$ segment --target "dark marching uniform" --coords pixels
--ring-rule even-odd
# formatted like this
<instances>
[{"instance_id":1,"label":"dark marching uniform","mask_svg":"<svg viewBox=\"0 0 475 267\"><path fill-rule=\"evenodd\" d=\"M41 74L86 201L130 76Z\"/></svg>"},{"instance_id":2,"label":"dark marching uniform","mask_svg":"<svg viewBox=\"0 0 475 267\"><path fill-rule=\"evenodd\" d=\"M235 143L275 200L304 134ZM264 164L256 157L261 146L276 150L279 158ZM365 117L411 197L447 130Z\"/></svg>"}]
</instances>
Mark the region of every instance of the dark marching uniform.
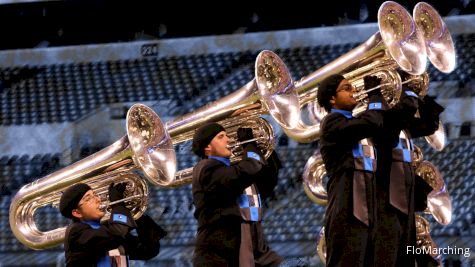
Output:
<instances>
[{"instance_id":1,"label":"dark marching uniform","mask_svg":"<svg viewBox=\"0 0 475 267\"><path fill-rule=\"evenodd\" d=\"M415 211L415 204L423 202L428 195L417 191L417 184L425 185L423 181L417 181L412 163L414 156L414 146L411 139L432 134L436 131L439 121L439 115L444 109L429 97L420 100L414 92L404 89L399 103L390 110L386 111L384 117L384 132L376 142L378 155L377 186L376 194L377 198L377 222L375 228L374 242L375 250L375 266L415 266L415 255L407 253L407 246L416 246ZM420 118L413 117L419 108ZM419 262L419 266L424 266L428 263Z\"/></svg>"},{"instance_id":2,"label":"dark marching uniform","mask_svg":"<svg viewBox=\"0 0 475 267\"><path fill-rule=\"evenodd\" d=\"M159 253L160 247L159 240L167 233L149 217L145 215L134 221L128 209L120 205L113 208L110 220L102 224L97 221L87 221L75 222L68 227L66 231L65 248L66 260L67 266L96 266L100 267L105 266L109 267L114 266L120 267L124 266L128 266L128 259L137 260L147 260L153 258ZM130 232L134 227L137 232L137 236L131 234Z\"/></svg>"},{"instance_id":3,"label":"dark marching uniform","mask_svg":"<svg viewBox=\"0 0 475 267\"><path fill-rule=\"evenodd\" d=\"M269 248L264 238L261 224L262 216L261 199L272 192L277 182L277 174L279 166L278 157L274 154L269 158L267 163L253 142L244 147L243 159L235 164L230 165L229 159L220 157L211 157L201 160L194 168L192 186L193 198L196 209L194 215L198 222L198 231L193 261L194 266L276 266L284 259Z\"/></svg>"},{"instance_id":4,"label":"dark marching uniform","mask_svg":"<svg viewBox=\"0 0 475 267\"><path fill-rule=\"evenodd\" d=\"M371 95L368 110L363 112L358 118L353 118L350 111L334 110L323 119L320 142L320 149L327 173L330 178L327 185L328 199L328 204L325 215L325 236L327 247L327 266L369 266L372 259L370 231L374 223L374 173L376 169L376 155L372 142L369 138L377 134L382 126L382 114L380 110L384 104L381 95Z\"/></svg>"}]
</instances>

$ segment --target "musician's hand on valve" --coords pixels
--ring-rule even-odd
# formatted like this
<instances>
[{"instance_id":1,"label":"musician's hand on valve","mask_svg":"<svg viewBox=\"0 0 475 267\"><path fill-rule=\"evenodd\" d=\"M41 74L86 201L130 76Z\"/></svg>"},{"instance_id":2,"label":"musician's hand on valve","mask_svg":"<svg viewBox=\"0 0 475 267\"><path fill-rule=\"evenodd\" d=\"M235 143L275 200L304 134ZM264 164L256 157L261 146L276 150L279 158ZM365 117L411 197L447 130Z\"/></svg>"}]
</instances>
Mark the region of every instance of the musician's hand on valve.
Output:
<instances>
[{"instance_id":1,"label":"musician's hand on valve","mask_svg":"<svg viewBox=\"0 0 475 267\"><path fill-rule=\"evenodd\" d=\"M237 131L237 140L240 142L246 141L250 140L254 138L253 133L251 128L239 128Z\"/></svg>"},{"instance_id":2,"label":"musician's hand on valve","mask_svg":"<svg viewBox=\"0 0 475 267\"><path fill-rule=\"evenodd\" d=\"M416 76L403 71L398 71L398 73L400 76L403 83L403 90L410 90L415 92L419 91L421 86L420 85L418 79L414 79Z\"/></svg>"},{"instance_id":3,"label":"musician's hand on valve","mask_svg":"<svg viewBox=\"0 0 475 267\"><path fill-rule=\"evenodd\" d=\"M365 76L364 78L364 82L365 90L370 89L379 85L380 85L382 79L376 76Z\"/></svg>"},{"instance_id":4,"label":"musician's hand on valve","mask_svg":"<svg viewBox=\"0 0 475 267\"><path fill-rule=\"evenodd\" d=\"M365 76L364 79L364 85L365 91L369 89L373 88L381 84L382 79L376 76ZM372 96L373 95L380 95L381 97L381 92L380 88L379 88L371 91L367 92L368 97Z\"/></svg>"},{"instance_id":5,"label":"musician's hand on valve","mask_svg":"<svg viewBox=\"0 0 475 267\"><path fill-rule=\"evenodd\" d=\"M123 199L124 198L124 194L126 187L127 184L125 183L119 183L114 185L114 183L112 183L111 185L110 183L108 194L109 192L109 200L112 202Z\"/></svg>"}]
</instances>

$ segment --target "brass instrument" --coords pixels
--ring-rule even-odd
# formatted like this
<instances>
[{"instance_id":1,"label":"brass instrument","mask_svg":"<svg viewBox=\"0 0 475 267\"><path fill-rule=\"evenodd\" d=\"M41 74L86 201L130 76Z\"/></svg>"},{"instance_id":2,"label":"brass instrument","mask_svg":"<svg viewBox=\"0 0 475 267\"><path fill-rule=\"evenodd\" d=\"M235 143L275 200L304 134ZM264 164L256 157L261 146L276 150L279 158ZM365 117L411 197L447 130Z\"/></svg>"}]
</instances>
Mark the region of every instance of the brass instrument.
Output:
<instances>
[{"instance_id":1,"label":"brass instrument","mask_svg":"<svg viewBox=\"0 0 475 267\"><path fill-rule=\"evenodd\" d=\"M443 150L446 144L446 140L445 129L441 120L439 120L438 127L436 131L432 134L424 137L428 144L437 151L439 151Z\"/></svg>"},{"instance_id":2,"label":"brass instrument","mask_svg":"<svg viewBox=\"0 0 475 267\"><path fill-rule=\"evenodd\" d=\"M316 97L319 83L333 74L340 73L354 85L357 91L361 91L364 87L363 77L373 75L380 77L384 85L381 90L388 103L392 105L398 101L401 90L401 80L397 72L398 68L413 75L420 75L425 71L427 62L426 49L421 34L416 27L410 14L400 5L391 1L387 1L379 8L378 19L379 31L372 36L365 42L330 63L301 79L294 84L297 91L301 107L306 105L317 106ZM319 138L320 130L320 124L316 123L308 125L300 119L296 127L282 129L289 137L299 142L307 143ZM354 111L358 112L365 108L365 103L360 103L361 108L357 107ZM361 100L365 99L366 95L362 94ZM313 117L321 117L321 114L317 114ZM318 111L318 109L312 108L311 110Z\"/></svg>"},{"instance_id":3,"label":"brass instrument","mask_svg":"<svg viewBox=\"0 0 475 267\"><path fill-rule=\"evenodd\" d=\"M341 73L355 87L357 92L354 96L359 104L352 113L356 115L365 109L366 93L377 88L364 90L363 77L369 75L375 75L382 79L381 91L390 107L399 100L400 92L404 83L411 83L420 89L416 92L422 97L427 94L429 82L428 75L425 71L426 67L426 54L434 66L441 71L447 73L452 71L455 67L455 57L454 46L446 26L438 13L429 5L422 2L417 4L413 11L414 21L403 7L394 2L386 1L380 8L378 14L379 31L365 42L342 56L295 83L299 97L301 106L307 105L310 120L312 124L308 125L300 120L297 128L283 129L287 135L298 142L310 142L319 138L320 130L320 123L326 113L317 103L316 98L319 83L332 74ZM428 195L428 210L438 222L445 225L451 221L451 202L444 183L437 169L427 161L422 161L423 156L420 148L414 146L415 158L413 163L417 169L416 173L429 183L435 189ZM327 194L322 180L326 174L321 156L314 154L308 161L305 167L303 177L304 189L308 197L315 203L325 205L327 200ZM422 216L416 215L417 231L417 246L424 246L429 245L437 247L430 237L428 223ZM445 139L443 125L439 121L439 129L426 139L431 146L440 151L445 145ZM322 262L326 265L326 244L324 236L324 227L322 227L317 243L317 252ZM412 75L406 80L402 81L397 72L399 69ZM430 255L440 262L440 255Z\"/></svg>"},{"instance_id":4,"label":"brass instrument","mask_svg":"<svg viewBox=\"0 0 475 267\"><path fill-rule=\"evenodd\" d=\"M448 28L438 12L429 4L424 2L420 2L413 8L413 15L416 26L422 34L426 48L427 54L430 61L433 65L435 67L442 72L449 73L455 69L456 65L456 57L454 45Z\"/></svg>"},{"instance_id":5,"label":"brass instrument","mask_svg":"<svg viewBox=\"0 0 475 267\"><path fill-rule=\"evenodd\" d=\"M440 173L434 164L428 161L424 160L419 165L416 170L416 174L420 176L424 181L430 185L434 189L427 195L427 212L433 215L437 222L443 225L447 225L450 223L452 216L452 210L451 199L446 187L445 183Z\"/></svg>"},{"instance_id":6,"label":"brass instrument","mask_svg":"<svg viewBox=\"0 0 475 267\"><path fill-rule=\"evenodd\" d=\"M410 88L420 97L422 98L427 94L429 87L429 76L427 72L422 73L424 74L418 75L407 75L407 77L402 81L402 85L407 83Z\"/></svg>"},{"instance_id":7,"label":"brass instrument","mask_svg":"<svg viewBox=\"0 0 475 267\"><path fill-rule=\"evenodd\" d=\"M429 86L429 77L426 71L421 75L409 75L403 83L408 83L415 93L417 93L421 98L427 95L428 90ZM428 136L425 136L425 139L430 146L438 151L442 151L446 144L445 130L441 120L439 120L438 129L432 134ZM417 113L416 116L420 116Z\"/></svg>"},{"instance_id":8,"label":"brass instrument","mask_svg":"<svg viewBox=\"0 0 475 267\"><path fill-rule=\"evenodd\" d=\"M424 97L427 93L428 88L429 84L429 77L426 71L420 75L409 75L404 81L399 74L399 80L401 80L401 85L408 84L413 90L416 93L421 97ZM358 101L362 101L366 96L370 92L385 86L391 85L391 83L383 83L372 88L359 90L357 93L353 94L353 97ZM395 97L394 95L390 95L385 98L390 100L389 105L392 106L397 102L393 100L399 100L399 97ZM394 92L391 93L394 94ZM400 91L399 94L400 96Z\"/></svg>"},{"instance_id":9,"label":"brass instrument","mask_svg":"<svg viewBox=\"0 0 475 267\"><path fill-rule=\"evenodd\" d=\"M133 105L127 113L127 135L104 149L69 166L22 187L15 196L10 207L10 227L19 241L32 249L44 249L60 244L64 238L65 227L45 232L39 230L33 218L36 209L50 204L57 205L62 192L70 186L80 182L88 183L105 201L109 184L128 178L130 191L126 203L136 207L131 207L136 219L146 210L146 198L148 190L145 183L133 172L141 171L152 184L167 187L176 187L190 182L192 168L176 172L176 156L173 145L191 139L195 129L206 122L219 121L233 140L239 127L250 127L258 138L258 144L269 157L274 147L274 134L272 126L259 115L270 114L282 127L293 127L300 116L297 96L292 84L292 80L285 65L277 55L270 51L262 51L257 58L255 66L256 78L237 91L219 100L213 102L191 113L163 124L157 114L147 106L140 104ZM240 151L233 150L235 157L231 158L232 162L238 158ZM141 201L134 200L136 195L142 195ZM108 181L103 184L101 180Z\"/></svg>"},{"instance_id":10,"label":"brass instrument","mask_svg":"<svg viewBox=\"0 0 475 267\"><path fill-rule=\"evenodd\" d=\"M452 215L452 210L451 199L444 181L437 167L429 161L423 159L423 154L421 150L418 146L414 145L414 157L412 162L416 175L420 176L425 182L431 186L433 190L427 195L427 208L425 212L433 215L437 222L443 225L447 225L450 223Z\"/></svg>"},{"instance_id":11,"label":"brass instrument","mask_svg":"<svg viewBox=\"0 0 475 267\"><path fill-rule=\"evenodd\" d=\"M416 233L416 246L423 249L424 252L428 251L430 256L440 264L437 266L441 266L442 256L438 252L437 246L430 234L430 224L425 218L418 214L415 215Z\"/></svg>"},{"instance_id":12,"label":"brass instrument","mask_svg":"<svg viewBox=\"0 0 475 267\"><path fill-rule=\"evenodd\" d=\"M423 153L419 146L418 146L414 144L413 147L414 149L413 154L412 165L414 169L417 169L422 161L423 161Z\"/></svg>"},{"instance_id":13,"label":"brass instrument","mask_svg":"<svg viewBox=\"0 0 475 267\"><path fill-rule=\"evenodd\" d=\"M429 76L427 72L425 72L421 75L409 75L402 81L402 85L403 84L407 83L410 88L422 98L426 96L428 92L429 86ZM425 136L425 139L430 146L438 151L442 151L446 144L446 139L444 127L441 120L439 121L438 129L432 134L428 136ZM415 116L419 116L418 112Z\"/></svg>"},{"instance_id":14,"label":"brass instrument","mask_svg":"<svg viewBox=\"0 0 475 267\"><path fill-rule=\"evenodd\" d=\"M62 191L53 191L49 192L34 187L38 185L46 185L46 181L39 179L36 184L30 184L23 186L15 197L10 207L10 226L17 239L25 245L33 249L43 249L55 246L61 244L64 239L66 227L59 228L47 231L40 230L33 218L36 210L41 207L51 205L55 207L58 206ZM134 219L138 219L145 212L147 205L148 187L144 180L138 175L132 172L130 168L126 168L80 181L87 184L101 197L101 207L106 213L103 219L109 219L110 215L106 208L111 204L108 201L108 186L112 183L126 182L127 186L124 194L127 198L126 205L130 209ZM40 194L35 194L31 191L40 191ZM19 203L21 197L26 200Z\"/></svg>"},{"instance_id":15,"label":"brass instrument","mask_svg":"<svg viewBox=\"0 0 475 267\"><path fill-rule=\"evenodd\" d=\"M378 14L378 23L380 31L375 34L364 43L316 71L295 83L299 95L301 107L308 104L309 113L313 125L306 125L301 119L297 127L290 129L283 129L288 136L299 142L309 142L319 138L320 130L320 123L326 113L317 103L316 98L318 83L335 73L344 73L345 78L355 87L357 92L354 96L359 103L352 113L357 114L366 109L367 103L367 93L375 87L365 91L363 78L368 75L375 75L382 79L381 89L383 96L391 107L398 102L400 97L403 81L397 71L399 67L408 73L412 74L411 79L403 82L417 82L421 85L421 93L424 87L428 88L428 76L425 72L426 64L426 57L425 48L421 35L417 30L410 15L404 8L395 2L387 1L380 8ZM322 183L325 172L323 161L315 160L318 156L314 154L308 161L304 169L303 180L305 192L310 199L318 204L324 204L327 200L326 190ZM407 40L403 45L395 39L402 39Z\"/></svg>"},{"instance_id":16,"label":"brass instrument","mask_svg":"<svg viewBox=\"0 0 475 267\"><path fill-rule=\"evenodd\" d=\"M315 203L321 205L327 205L328 199L326 188L323 183L324 178L326 174L326 171L321 155L317 149L308 160L304 168L304 171L302 177L304 190L307 196Z\"/></svg>"},{"instance_id":17,"label":"brass instrument","mask_svg":"<svg viewBox=\"0 0 475 267\"><path fill-rule=\"evenodd\" d=\"M326 264L327 257L326 246L325 231L325 227L323 226L322 226L317 239L317 253L321 261L325 266Z\"/></svg>"},{"instance_id":18,"label":"brass instrument","mask_svg":"<svg viewBox=\"0 0 475 267\"><path fill-rule=\"evenodd\" d=\"M181 143L192 139L195 129L207 122L219 122L226 130L227 134L230 138L230 144L238 149L236 142L237 129L241 127L252 128L254 136L258 137L258 145L267 157L272 153L274 146L274 132L272 126L261 116L268 114L283 128L291 128L295 126L300 116L300 112L297 95L289 71L281 59L273 52L264 49L257 57L255 64L255 78L236 91L224 97L197 109L192 112L176 118L166 123L166 128L174 144ZM192 178L192 168L177 171L172 187L190 183ZM240 150L233 150L232 162L240 158Z\"/></svg>"},{"instance_id":19,"label":"brass instrument","mask_svg":"<svg viewBox=\"0 0 475 267\"><path fill-rule=\"evenodd\" d=\"M433 66L443 73L450 73L456 68L456 54L454 44L448 28L438 12L429 4L424 2L420 2L413 8L413 16L417 27L422 34L426 48L428 57ZM445 132L442 122L439 120L439 126L435 133L424 138L435 150L440 151L444 148L446 143Z\"/></svg>"},{"instance_id":20,"label":"brass instrument","mask_svg":"<svg viewBox=\"0 0 475 267\"><path fill-rule=\"evenodd\" d=\"M255 141L266 158L270 156L274 148L275 143L274 130L270 123L265 119L259 116L263 114L263 110L255 110L251 111L247 111L239 115L218 121L225 129L229 139L229 148L231 149L232 155L230 159L233 162L240 160L242 155L242 150L241 143L237 143L237 129L241 127L247 128L251 128L253 132L254 140L247 140L246 142L251 141ZM193 167L189 167L182 170L178 170L176 173L175 180L167 186L169 187L176 187L191 183L192 177ZM174 143L184 142L192 139L194 131L190 129L190 131L177 137L172 135L172 139Z\"/></svg>"},{"instance_id":21,"label":"brass instrument","mask_svg":"<svg viewBox=\"0 0 475 267\"><path fill-rule=\"evenodd\" d=\"M109 185L113 182L127 182L126 196L139 195L138 199L127 202L135 218L139 218L146 209L148 189L146 184L141 177L133 172L141 168L147 178L154 183L170 180L170 175L174 177L174 172L164 171L155 171L164 169L168 162L175 162L175 155L168 136L159 117L149 108L143 105L137 104L130 108L127 115L127 136L123 137L108 147L73 164L24 186L18 191L11 203L9 217L11 229L20 242L33 249L43 249L55 246L61 243L64 238L65 227L44 232L39 230L34 219L34 213L38 208L49 205L57 206L62 192L72 185L81 182L89 184L101 197L102 202L106 200Z\"/></svg>"},{"instance_id":22,"label":"brass instrument","mask_svg":"<svg viewBox=\"0 0 475 267\"><path fill-rule=\"evenodd\" d=\"M409 76L407 80L402 83L409 82L411 87L421 98L426 96L428 92L429 84L429 77L426 71L423 75L419 76ZM438 127L436 131L432 134L428 136L425 136L425 139L430 146L438 151L442 151L446 144L446 140L445 131L443 124L441 120L439 120Z\"/></svg>"}]
</instances>

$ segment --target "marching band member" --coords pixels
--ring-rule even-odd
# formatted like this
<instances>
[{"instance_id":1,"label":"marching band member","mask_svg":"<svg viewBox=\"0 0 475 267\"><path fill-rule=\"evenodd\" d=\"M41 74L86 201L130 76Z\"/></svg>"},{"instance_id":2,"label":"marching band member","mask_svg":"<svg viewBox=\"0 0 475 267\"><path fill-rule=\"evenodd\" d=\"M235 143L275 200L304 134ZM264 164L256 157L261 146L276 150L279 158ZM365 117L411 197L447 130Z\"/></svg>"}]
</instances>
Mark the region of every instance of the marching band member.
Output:
<instances>
[{"instance_id":1,"label":"marching band member","mask_svg":"<svg viewBox=\"0 0 475 267\"><path fill-rule=\"evenodd\" d=\"M158 255L160 248L159 240L166 235L166 232L149 217L145 215L141 216L138 220L134 220L130 212L122 202L112 206L111 217L109 221L103 223L99 222L105 213L100 209L101 200L87 184L79 183L71 186L62 194L59 205L60 211L63 216L72 220L72 224L67 227L64 245L67 267L80 266L111 266L124 267L129 266L128 260L148 260ZM126 186L124 182L115 185L111 184L109 188L109 198L111 202L122 199ZM131 229L137 229L137 236L130 234Z\"/></svg>"},{"instance_id":2,"label":"marching band member","mask_svg":"<svg viewBox=\"0 0 475 267\"><path fill-rule=\"evenodd\" d=\"M208 123L197 129L193 137L192 149L195 154L202 158L193 169L192 191L194 204L196 208L194 215L198 222L198 231L193 260L193 266L277 266L283 261L282 257L270 249L264 238L261 222L262 218L262 206L261 201L272 191L276 184L278 171L281 166L277 154L274 152L267 162L254 141L243 145L243 159L235 164L230 163L231 152L228 148L229 139L223 127L216 123ZM237 133L239 141L249 140L253 138L252 130L248 128L240 128Z\"/></svg>"},{"instance_id":3,"label":"marching band member","mask_svg":"<svg viewBox=\"0 0 475 267\"><path fill-rule=\"evenodd\" d=\"M411 138L415 138L433 134L438 129L439 115L444 109L429 96L420 99L414 91L418 83L411 82L404 86L400 101L392 108L384 112L383 131L376 142L378 155L377 182L377 205L376 212L377 222L374 230L375 266L415 266L415 255L407 252L407 246L416 246L415 211L421 211L425 209L427 195L431 189L420 177L416 177L412 161L414 157L414 146ZM417 256L418 266L429 266L437 263L430 257ZM404 80L409 77L407 73L401 72L400 74ZM420 117L414 117L418 109Z\"/></svg>"},{"instance_id":4,"label":"marching band member","mask_svg":"<svg viewBox=\"0 0 475 267\"><path fill-rule=\"evenodd\" d=\"M328 197L328 204L325 215L325 237L327 249L327 266L372 266L372 248L371 231L374 225L374 193L375 183L374 178L376 167L376 154L372 142L369 138L374 137L382 126L382 114L380 110L386 105L379 90L371 91L368 108L357 117L352 117L352 111L357 103L353 96L355 89L342 75L334 74L320 83L317 96L319 105L323 107L329 113L323 120L321 124L320 150L329 179L327 187ZM375 84L375 77L364 78L365 88L372 88Z\"/></svg>"}]
</instances>

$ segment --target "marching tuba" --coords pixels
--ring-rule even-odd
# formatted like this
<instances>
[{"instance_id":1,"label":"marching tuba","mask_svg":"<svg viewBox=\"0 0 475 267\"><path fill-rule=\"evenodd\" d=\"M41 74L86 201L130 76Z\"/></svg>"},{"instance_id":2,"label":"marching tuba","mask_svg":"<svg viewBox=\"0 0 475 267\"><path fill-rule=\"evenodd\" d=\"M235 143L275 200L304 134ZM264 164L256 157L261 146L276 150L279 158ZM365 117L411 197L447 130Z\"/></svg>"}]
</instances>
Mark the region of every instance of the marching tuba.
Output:
<instances>
[{"instance_id":1,"label":"marching tuba","mask_svg":"<svg viewBox=\"0 0 475 267\"><path fill-rule=\"evenodd\" d=\"M450 73L456 68L456 54L454 44L448 28L438 12L430 5L424 2L420 2L413 8L413 16L417 27L422 33L424 40L428 57L433 66L443 73ZM429 136L425 137L426 141L437 151L441 151L445 146L446 142L445 131L442 122L439 120L439 126L435 133Z\"/></svg>"},{"instance_id":2,"label":"marching tuba","mask_svg":"<svg viewBox=\"0 0 475 267\"><path fill-rule=\"evenodd\" d=\"M382 93L389 105L394 105L399 99L402 87L401 78L397 71L398 67L407 72L421 78L423 84L426 65L426 49L420 33L414 24L411 16L405 8L394 2L388 1L382 4L378 13L378 23L380 31L369 38L366 42L295 83L300 100L300 106L308 104L310 117L314 125L307 125L300 120L297 127L290 129L283 129L288 136L300 142L309 142L319 138L320 130L320 123L326 113L317 103L316 96L318 89L318 83L334 73L347 73L343 75L356 87L359 103L355 110L361 111L366 107L363 77L369 75L376 75L382 79ZM317 151L307 162L304 169L303 178L304 189L308 197L317 204L326 204L327 195L323 180L326 174L323 162ZM396 40L407 40L407 42L396 42Z\"/></svg>"},{"instance_id":3,"label":"marching tuba","mask_svg":"<svg viewBox=\"0 0 475 267\"><path fill-rule=\"evenodd\" d=\"M388 1L381 6L378 13L379 31L364 43L318 70L295 83L299 96L301 106L307 105L309 118L313 125L307 125L301 121L296 128L283 130L290 137L301 142L309 142L319 137L320 129L320 123L327 112L316 103L317 84L333 73L339 73L349 69L348 73L344 75L358 89L356 94L359 98L360 104L355 108L354 113L358 113L365 109L363 84L361 75L376 75L382 78L382 93L389 104L394 103L398 98L402 84L409 83L416 84L418 89L416 93L421 97L426 95L429 87L429 77L425 69L425 58L420 57L414 58L415 66L413 69L418 71L410 71L401 63L407 62L404 55L412 46L416 49L420 49L420 54L427 50L427 56L433 65L439 70L446 73L453 71L455 67L455 50L451 36L443 20L435 9L425 2L418 3L413 10L414 20L413 24L410 14L401 5ZM305 190L310 199L317 203L325 201L326 196L322 198L321 182L325 174L320 172L310 171L320 169L323 163L309 159L305 168L303 177ZM444 148L446 141L443 124L439 120L439 126L435 133L424 138L438 152ZM409 29L419 33L415 36L407 35L407 39L413 43L408 43L398 49L394 40L401 37L401 33L406 33ZM404 71L410 74L405 81L401 79L395 68L394 61ZM389 63L390 69L377 70L376 67L383 64L384 60ZM384 55L377 57L378 53L373 53L376 48L383 49ZM370 65L361 67L362 63L370 60L374 60ZM375 43L373 39L382 37L382 39ZM415 41L410 38L419 36L419 40ZM319 190L314 192L308 189L317 189ZM375 69L369 73L367 69ZM393 38L391 34L397 34ZM400 52L391 52L395 50Z\"/></svg>"},{"instance_id":4,"label":"marching tuba","mask_svg":"<svg viewBox=\"0 0 475 267\"><path fill-rule=\"evenodd\" d=\"M326 171L322 157L319 151L317 149L312 156L308 159L303 172L303 185L304 191L309 198L315 203L323 206L327 205L328 199L326 188L324 184L324 179L326 175Z\"/></svg>"},{"instance_id":5,"label":"marching tuba","mask_svg":"<svg viewBox=\"0 0 475 267\"><path fill-rule=\"evenodd\" d=\"M445 183L439 171L436 166L427 160L422 160L418 165L416 169L416 174L422 178L426 183L430 185L433 190L428 194L427 199L427 208L425 212L431 214L437 222L443 225L447 225L451 222L452 216L452 210L451 199Z\"/></svg>"},{"instance_id":6,"label":"marching tuba","mask_svg":"<svg viewBox=\"0 0 475 267\"><path fill-rule=\"evenodd\" d=\"M424 2L420 2L413 8L413 15L416 26L422 34L428 57L433 66L443 73L450 73L456 68L456 56L454 44L450 33L445 23L438 12L430 5Z\"/></svg>"},{"instance_id":7,"label":"marching tuba","mask_svg":"<svg viewBox=\"0 0 475 267\"><path fill-rule=\"evenodd\" d=\"M447 225L450 223L452 216L452 210L451 199L446 187L445 183L438 169L430 162L423 159L422 153L418 147L414 146L417 153L413 164L416 169L416 174L422 178L425 182L431 186L432 190L427 197L427 208L423 213L431 214L437 222L443 225ZM441 256L438 252L437 245L430 235L430 223L423 216L423 214L415 214L416 234L416 246L426 251L428 251L430 256L441 266Z\"/></svg>"},{"instance_id":8,"label":"marching tuba","mask_svg":"<svg viewBox=\"0 0 475 267\"><path fill-rule=\"evenodd\" d=\"M442 18L434 8L425 2L418 3L413 10L414 20L403 7L393 1L386 1L381 6L378 12L378 21L379 31L372 36L365 42L335 60L296 82L295 86L298 93L301 107L307 106L309 118L312 124L308 125L300 119L298 127L283 130L287 135L298 142L310 142L318 138L320 133L320 122L326 113L317 103L316 98L319 83L332 74L341 73L357 89L356 98L359 103L352 113L357 114L366 109L366 94L363 81L364 76L375 75L382 79L381 92L390 106L394 105L399 99L401 91L401 85L410 81L402 81L396 70L400 70L412 74L414 79L419 79L423 86L428 87L428 76L425 72L428 58L434 67L446 74L454 70L456 63L455 48L449 31ZM438 151L442 150L445 145L443 126L440 122L439 128L433 135L426 137L427 142Z\"/></svg>"},{"instance_id":9,"label":"marching tuba","mask_svg":"<svg viewBox=\"0 0 475 267\"><path fill-rule=\"evenodd\" d=\"M442 259L442 255L438 253L438 246L432 238L430 234L430 224L425 218L418 214L415 215L416 235L416 247L423 249L424 252L429 252L429 256L433 258L438 264L437 266L441 266Z\"/></svg>"},{"instance_id":10,"label":"marching tuba","mask_svg":"<svg viewBox=\"0 0 475 267\"><path fill-rule=\"evenodd\" d=\"M309 142L319 137L320 129L320 123L326 113L317 103L316 99L318 83L330 75L336 73L345 73L344 77L357 89L356 97L359 104L353 113L357 114L366 108L362 79L365 75L375 75L382 78L382 93L390 106L397 102L402 84L410 82L419 83L420 87L419 95L423 96L427 93L428 85L428 75L425 71L425 58L426 53L432 64L441 71L447 73L452 71L455 67L455 57L454 46L446 26L438 13L429 5L422 2L417 4L413 11L415 24L404 8L393 2L387 1L381 6L378 13L379 31L367 41L341 57L297 82L296 85L302 107L306 104L312 125L307 125L300 120L298 128L284 130L288 136L300 142ZM446 225L451 219L451 203L443 181L435 166L425 161L419 165L418 174L427 180L432 180L431 186L435 189L428 195L428 210L439 223ZM303 180L304 190L309 198L314 202L321 205L327 205L327 193L323 183L326 173L320 153L316 152L308 161L304 169ZM439 121L439 128L433 135L426 137L427 142L434 148L440 151L445 145L445 138L442 123ZM326 260L324 230L322 226L317 242L317 253L324 264ZM418 219L418 244L429 242L430 236L427 231L419 231L422 220ZM397 73L397 68L412 75L411 79L403 81ZM419 55L412 62L404 55L409 55L412 49L418 50ZM408 34L406 38L400 39L401 34L410 29L414 34L415 41ZM377 48L384 51L384 55L380 56L373 51ZM422 161L422 154L417 147L419 156ZM382 37L382 41L374 42L374 40ZM404 65L410 61L416 65ZM406 39L408 43L397 41ZM401 43L407 45L398 47ZM413 66L412 70L406 66ZM382 72L377 68L382 67Z\"/></svg>"},{"instance_id":11,"label":"marching tuba","mask_svg":"<svg viewBox=\"0 0 475 267\"><path fill-rule=\"evenodd\" d=\"M55 246L61 243L64 237L66 227L56 229L44 232L39 229L34 219L35 212L38 208L49 205L57 206L62 192L72 185L80 182L88 184L101 198L102 203L106 203L108 196L108 188L111 183L123 182L127 183L125 194L126 198L126 205L130 208L134 218L139 218L144 212L147 206L147 200L148 188L145 182L135 171L139 169L143 171L147 179L154 184L159 184L172 179L174 175L174 170L166 167L170 164L174 164L176 160L172 144L162 122L152 109L137 103L128 110L126 121L127 135L102 150L58 171L23 186L14 197L10 206L9 219L11 228L14 234L21 243L33 249L43 249Z\"/></svg>"},{"instance_id":12,"label":"marching tuba","mask_svg":"<svg viewBox=\"0 0 475 267\"><path fill-rule=\"evenodd\" d=\"M234 148L231 162L238 160L242 152L237 145L237 128L242 127L251 128L257 139L257 144L267 158L272 153L275 141L273 127L262 115L269 115L283 128L294 128L300 116L300 110L297 96L290 73L282 60L273 52L264 49L257 57L255 64L255 78L236 91L224 97L166 123L166 128L174 144L181 143L192 139L194 131L206 122L218 122L225 128L230 140L230 146ZM182 185L192 182L192 167L177 171L174 185Z\"/></svg>"},{"instance_id":13,"label":"marching tuba","mask_svg":"<svg viewBox=\"0 0 475 267\"><path fill-rule=\"evenodd\" d=\"M10 227L19 241L32 249L44 249L58 245L63 241L66 227L45 231L40 231L34 219L34 214L37 209L49 205L57 206L62 192L71 185L81 182L89 184L93 190L101 196L102 203L107 201L107 189L111 183L127 182L125 202L135 218L139 218L146 210L148 189L146 184L136 172L140 170L151 184L166 187L176 187L191 182L192 168L176 171L176 156L173 145L191 139L196 128L207 122L218 121L225 127L231 139L231 145L237 147L235 139L238 127L251 127L258 145L268 157L272 152L274 144L274 134L272 126L261 116L269 114L283 127L294 127L300 116L298 101L289 72L282 61L274 52L264 50L258 55L255 65L255 78L240 89L221 99L213 102L188 114L163 124L157 114L150 108L141 104L134 104L127 113L127 135L104 149L69 166L37 180L22 187L15 196L10 207ZM231 161L237 160L240 155L234 148Z\"/></svg>"},{"instance_id":14,"label":"marching tuba","mask_svg":"<svg viewBox=\"0 0 475 267\"><path fill-rule=\"evenodd\" d=\"M418 96L422 98L426 96L428 92L429 86L429 76L427 72L426 72L421 75L408 75L402 79L402 84L408 83L409 85ZM439 120L438 127L436 131L432 134L424 137L427 143L433 148L437 151L442 151L446 144L446 139L444 127L441 120ZM421 116L418 111L415 116Z\"/></svg>"},{"instance_id":15,"label":"marching tuba","mask_svg":"<svg viewBox=\"0 0 475 267\"><path fill-rule=\"evenodd\" d=\"M319 232L317 239L317 254L324 265L326 265L327 257L326 241L325 236L325 228L323 225Z\"/></svg>"},{"instance_id":16,"label":"marching tuba","mask_svg":"<svg viewBox=\"0 0 475 267\"><path fill-rule=\"evenodd\" d=\"M307 105L318 106L316 99L318 84L332 74L341 73L355 87L357 92L361 92L364 88L363 77L370 75L380 76L383 85L381 91L390 106L398 102L402 86L400 77L396 71L400 69L411 74L420 75L425 71L427 61L426 50L421 33L415 25L411 16L404 7L392 1L388 1L382 4L378 13L378 22L379 30L366 41L350 51L312 73L300 79L295 85L299 98L301 107ZM308 125L300 119L298 126L290 129L283 129L288 136L299 142L307 143L318 139L320 134L320 123ZM354 111L359 111L366 108L365 98L367 94L361 93L359 104ZM323 115L321 109L311 107L310 111L316 111L316 115L309 114L317 119L313 120L318 122Z\"/></svg>"}]
</instances>

